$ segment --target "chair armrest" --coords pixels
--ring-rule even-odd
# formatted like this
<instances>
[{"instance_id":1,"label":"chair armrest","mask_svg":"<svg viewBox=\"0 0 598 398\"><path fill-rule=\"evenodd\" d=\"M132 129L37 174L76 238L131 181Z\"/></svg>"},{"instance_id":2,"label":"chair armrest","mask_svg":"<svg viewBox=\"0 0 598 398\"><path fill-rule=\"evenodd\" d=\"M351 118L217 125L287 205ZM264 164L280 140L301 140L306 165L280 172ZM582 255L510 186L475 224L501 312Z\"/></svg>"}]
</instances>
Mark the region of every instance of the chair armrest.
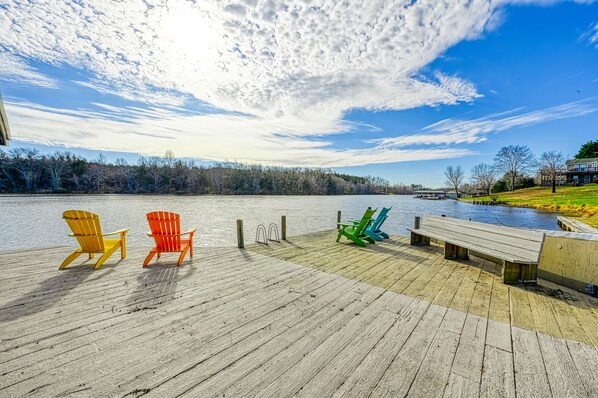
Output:
<instances>
[{"instance_id":1,"label":"chair armrest","mask_svg":"<svg viewBox=\"0 0 598 398\"><path fill-rule=\"evenodd\" d=\"M197 229L193 229L182 233L176 234L163 234L155 235L150 232L147 233L147 236L153 237L156 236L175 236L192 235L196 230Z\"/></svg>"},{"instance_id":2,"label":"chair armrest","mask_svg":"<svg viewBox=\"0 0 598 398\"><path fill-rule=\"evenodd\" d=\"M346 227L353 226L353 224L343 223L338 223L338 225Z\"/></svg>"},{"instance_id":3,"label":"chair armrest","mask_svg":"<svg viewBox=\"0 0 598 398\"><path fill-rule=\"evenodd\" d=\"M126 229L122 229L120 230L108 233L103 234L100 236L108 236L120 234L125 234L130 230Z\"/></svg>"}]
</instances>

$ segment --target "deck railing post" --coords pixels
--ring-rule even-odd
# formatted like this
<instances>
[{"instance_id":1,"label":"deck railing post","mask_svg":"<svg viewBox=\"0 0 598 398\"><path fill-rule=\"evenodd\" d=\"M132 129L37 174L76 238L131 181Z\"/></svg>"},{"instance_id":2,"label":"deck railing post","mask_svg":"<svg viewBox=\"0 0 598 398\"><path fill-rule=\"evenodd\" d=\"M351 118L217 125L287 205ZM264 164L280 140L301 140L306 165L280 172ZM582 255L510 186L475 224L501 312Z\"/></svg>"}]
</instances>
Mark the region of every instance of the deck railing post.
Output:
<instances>
[{"instance_id":1,"label":"deck railing post","mask_svg":"<svg viewBox=\"0 0 598 398\"><path fill-rule=\"evenodd\" d=\"M340 229L341 217L341 213L342 213L340 209L337 214L337 230Z\"/></svg>"},{"instance_id":2,"label":"deck railing post","mask_svg":"<svg viewBox=\"0 0 598 398\"><path fill-rule=\"evenodd\" d=\"M286 226L287 228L286 219L286 215L282 215L284 216L281 216L281 238L282 240L286 240Z\"/></svg>"},{"instance_id":3,"label":"deck railing post","mask_svg":"<svg viewBox=\"0 0 598 398\"><path fill-rule=\"evenodd\" d=\"M244 244L243 227L243 220L238 219L237 221L236 219L237 231L237 236L238 244L238 248L244 248Z\"/></svg>"},{"instance_id":4,"label":"deck railing post","mask_svg":"<svg viewBox=\"0 0 598 398\"><path fill-rule=\"evenodd\" d=\"M415 216L414 225L414 229L419 229L421 224L421 217L419 216Z\"/></svg>"}]
</instances>

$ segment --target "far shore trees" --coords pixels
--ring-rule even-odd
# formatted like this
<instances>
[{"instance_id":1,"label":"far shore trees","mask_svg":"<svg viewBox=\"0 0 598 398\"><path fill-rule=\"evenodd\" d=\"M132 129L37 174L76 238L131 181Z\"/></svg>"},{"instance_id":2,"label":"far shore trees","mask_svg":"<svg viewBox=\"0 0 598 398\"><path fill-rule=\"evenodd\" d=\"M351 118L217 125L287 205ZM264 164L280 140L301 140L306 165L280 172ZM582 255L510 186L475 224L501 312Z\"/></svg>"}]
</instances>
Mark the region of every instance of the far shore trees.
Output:
<instances>
[{"instance_id":1,"label":"far shore trees","mask_svg":"<svg viewBox=\"0 0 598 398\"><path fill-rule=\"evenodd\" d=\"M542 153L540 161L540 167L541 173L550 177L552 185L552 193L556 193L556 182L558 178L563 172L565 168L565 157L563 153L552 150Z\"/></svg>"},{"instance_id":2,"label":"far shore trees","mask_svg":"<svg viewBox=\"0 0 598 398\"><path fill-rule=\"evenodd\" d=\"M535 165L535 161L534 156L529 147L518 145L510 145L501 148L496 155L494 159L495 163L494 167L499 171L506 174L509 182L509 189L514 192L517 175L526 175Z\"/></svg>"},{"instance_id":3,"label":"far shore trees","mask_svg":"<svg viewBox=\"0 0 598 398\"><path fill-rule=\"evenodd\" d=\"M448 166L444 173L446 179L445 183L450 186L454 188L458 199L459 196L459 189L464 179L464 172L461 166L452 167L454 166Z\"/></svg>"},{"instance_id":4,"label":"far shore trees","mask_svg":"<svg viewBox=\"0 0 598 398\"><path fill-rule=\"evenodd\" d=\"M497 180L497 175L496 171L492 165L482 163L474 166L471 171L472 176L471 177L472 182L481 189L485 191L489 196L491 193L491 191Z\"/></svg>"},{"instance_id":5,"label":"far shore trees","mask_svg":"<svg viewBox=\"0 0 598 398\"><path fill-rule=\"evenodd\" d=\"M251 195L255 194L272 195L325 195L348 194L412 194L414 187L399 183L391 185L383 178L354 176L323 169L288 168L230 163L219 163L206 166L190 160L179 159L170 151L163 157L141 158L137 164L129 164L122 158L110 164L103 155L93 160L87 160L68 152L57 152L51 155L42 155L37 150L17 148L9 151L0 150L0 192L48 192L188 194Z\"/></svg>"}]
</instances>

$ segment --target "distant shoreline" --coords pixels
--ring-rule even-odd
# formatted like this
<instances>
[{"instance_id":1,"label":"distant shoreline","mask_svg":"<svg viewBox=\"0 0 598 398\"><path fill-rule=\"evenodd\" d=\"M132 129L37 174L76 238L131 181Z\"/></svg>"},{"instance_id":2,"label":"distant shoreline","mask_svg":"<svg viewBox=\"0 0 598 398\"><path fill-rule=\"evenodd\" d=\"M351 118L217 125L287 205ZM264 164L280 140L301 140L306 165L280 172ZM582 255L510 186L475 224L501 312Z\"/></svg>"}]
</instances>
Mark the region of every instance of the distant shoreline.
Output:
<instances>
[{"instance_id":1,"label":"distant shoreline","mask_svg":"<svg viewBox=\"0 0 598 398\"><path fill-rule=\"evenodd\" d=\"M22 196L105 196L110 195L133 196L179 196L183 197L204 196L246 196L250 197L257 196L318 196L322 197L349 196L410 196L413 194L381 193L354 193L332 194L295 194L267 193L245 194L233 193L229 194L223 193L205 193L200 194L184 193L107 193L92 193L70 192L0 192L0 197L6 196L7 197L11 196L15 197Z\"/></svg>"},{"instance_id":2,"label":"distant shoreline","mask_svg":"<svg viewBox=\"0 0 598 398\"><path fill-rule=\"evenodd\" d=\"M504 192L496 194L500 206L527 208L535 209L539 211L557 213L567 216L578 218L582 221L594 227L598 227L598 184L588 184L588 185L576 187L558 187L555 194L551 193L551 188L545 187L537 187L522 189L511 192ZM470 203L475 200L486 201L493 201L488 195L483 197L469 198L462 198L458 200L464 203Z\"/></svg>"}]
</instances>

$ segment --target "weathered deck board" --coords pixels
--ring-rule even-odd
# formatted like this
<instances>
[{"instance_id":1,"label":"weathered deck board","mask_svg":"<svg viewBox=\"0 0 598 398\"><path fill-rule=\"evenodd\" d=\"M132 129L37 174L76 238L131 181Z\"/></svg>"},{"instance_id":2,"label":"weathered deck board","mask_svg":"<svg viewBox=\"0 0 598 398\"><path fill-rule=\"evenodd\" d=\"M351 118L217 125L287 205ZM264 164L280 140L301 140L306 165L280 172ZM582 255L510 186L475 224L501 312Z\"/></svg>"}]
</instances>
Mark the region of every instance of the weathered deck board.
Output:
<instances>
[{"instance_id":1,"label":"weathered deck board","mask_svg":"<svg viewBox=\"0 0 598 398\"><path fill-rule=\"evenodd\" d=\"M91 271L93 260L58 271L57 267L71 249L63 247L25 252L0 253L0 396L198 396L328 397L397 396L560 396L565 393L592 397L598 392L597 357L598 304L595 299L543 281L536 289L502 285L493 264L478 259L462 262L444 260L440 247L411 247L405 239L395 239L363 249L347 243L335 243L333 233L327 232L268 246L249 246L247 251L234 248L199 248L193 262L174 268L176 256L166 257L144 270L141 265L147 249L130 248L127 260L110 259L101 270Z\"/></svg>"}]
</instances>

